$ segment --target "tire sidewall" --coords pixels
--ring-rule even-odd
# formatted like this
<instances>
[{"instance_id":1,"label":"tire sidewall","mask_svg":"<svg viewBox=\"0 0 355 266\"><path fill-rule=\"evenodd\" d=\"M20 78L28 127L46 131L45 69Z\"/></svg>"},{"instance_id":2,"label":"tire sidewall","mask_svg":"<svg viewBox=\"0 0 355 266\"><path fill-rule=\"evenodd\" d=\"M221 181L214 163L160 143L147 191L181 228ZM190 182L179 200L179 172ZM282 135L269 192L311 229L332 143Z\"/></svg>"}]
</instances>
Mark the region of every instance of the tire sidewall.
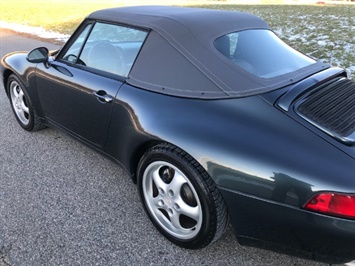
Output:
<instances>
[{"instance_id":1,"label":"tire sidewall","mask_svg":"<svg viewBox=\"0 0 355 266\"><path fill-rule=\"evenodd\" d=\"M139 194L145 210L155 227L167 238L172 242L182 247L192 249L201 248L208 245L213 238L216 229L211 227L211 219L213 219L213 214L211 208L213 203L208 192L200 178L199 174L194 168L194 167L185 162L185 163L180 162L180 158L174 158L177 156L169 152L161 153L154 151L150 151L143 156L139 164L137 173ZM166 231L156 222L149 209L146 203L144 195L142 182L144 171L146 170L147 166L156 161L164 161L173 165L179 169L189 180L194 187L200 201L202 212L202 223L200 231L195 237L187 240L181 240L171 235Z\"/></svg>"},{"instance_id":2,"label":"tire sidewall","mask_svg":"<svg viewBox=\"0 0 355 266\"><path fill-rule=\"evenodd\" d=\"M13 75L10 76L7 83L7 91L8 97L10 101L11 108L15 116L17 121L23 129L27 130L28 131L32 131L34 127L34 115L32 103L28 94L25 88L25 87L19 78L13 74ZM10 86L12 82L16 82L21 88L22 92L23 91L29 110L29 123L26 125L24 125L18 117L14 108L11 97Z\"/></svg>"}]
</instances>

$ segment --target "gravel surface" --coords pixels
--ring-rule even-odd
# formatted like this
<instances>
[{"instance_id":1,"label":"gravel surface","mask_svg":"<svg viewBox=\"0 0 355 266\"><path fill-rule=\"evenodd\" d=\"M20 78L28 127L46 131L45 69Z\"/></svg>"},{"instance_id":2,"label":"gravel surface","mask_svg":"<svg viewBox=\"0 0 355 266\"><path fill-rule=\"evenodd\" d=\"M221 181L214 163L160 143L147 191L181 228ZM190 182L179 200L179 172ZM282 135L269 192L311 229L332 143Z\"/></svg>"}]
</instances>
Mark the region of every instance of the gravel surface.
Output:
<instances>
[{"instance_id":1,"label":"gravel surface","mask_svg":"<svg viewBox=\"0 0 355 266\"><path fill-rule=\"evenodd\" d=\"M202 250L186 250L173 245L157 232L145 214L139 199L136 186L131 182L130 178L121 168L62 132L50 128L36 133L28 133L18 125L11 111L9 102L5 95L2 85L0 85L0 266L36 265L254 265L294 265L311 266L323 264L300 259L263 250L240 246L235 239L231 226L224 236L214 244ZM0 31L0 57L12 50L26 50L39 46L50 46L53 50L56 46Z\"/></svg>"}]
</instances>

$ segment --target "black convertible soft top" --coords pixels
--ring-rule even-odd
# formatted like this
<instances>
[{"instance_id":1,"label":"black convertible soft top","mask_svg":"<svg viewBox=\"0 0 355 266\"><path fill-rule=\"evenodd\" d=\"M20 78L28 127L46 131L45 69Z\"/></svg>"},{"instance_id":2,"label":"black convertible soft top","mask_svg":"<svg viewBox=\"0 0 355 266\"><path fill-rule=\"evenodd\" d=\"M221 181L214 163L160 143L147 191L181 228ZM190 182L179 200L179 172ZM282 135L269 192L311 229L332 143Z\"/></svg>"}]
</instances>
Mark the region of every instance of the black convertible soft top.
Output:
<instances>
[{"instance_id":1,"label":"black convertible soft top","mask_svg":"<svg viewBox=\"0 0 355 266\"><path fill-rule=\"evenodd\" d=\"M119 23L129 25L150 31L148 36L127 79L127 83L152 91L183 97L202 98L220 98L243 97L271 91L296 82L314 73L321 71L329 66L318 62L285 75L269 78L262 78L254 76L232 63L217 50L213 43L217 38L229 33L253 29L263 29L270 30L269 26L262 19L250 14L238 12L211 10L207 9L159 6L138 6L107 9L94 12L87 18Z\"/></svg>"}]
</instances>

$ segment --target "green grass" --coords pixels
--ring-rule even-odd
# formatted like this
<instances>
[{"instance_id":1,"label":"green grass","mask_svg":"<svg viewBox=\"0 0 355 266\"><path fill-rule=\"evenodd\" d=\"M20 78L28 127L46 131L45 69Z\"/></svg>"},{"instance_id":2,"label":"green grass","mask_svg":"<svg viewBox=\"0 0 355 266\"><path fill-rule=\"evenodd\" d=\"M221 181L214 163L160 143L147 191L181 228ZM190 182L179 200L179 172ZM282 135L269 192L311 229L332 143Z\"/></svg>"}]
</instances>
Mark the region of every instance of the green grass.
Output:
<instances>
[{"instance_id":1,"label":"green grass","mask_svg":"<svg viewBox=\"0 0 355 266\"><path fill-rule=\"evenodd\" d=\"M45 29L67 34L71 34L75 30L78 25L87 15L96 10L106 8L118 6L122 6L119 1L105 0L102 1L94 0L17 0L0 0L0 20L13 23L23 24L31 26L39 26Z\"/></svg>"},{"instance_id":2,"label":"green grass","mask_svg":"<svg viewBox=\"0 0 355 266\"><path fill-rule=\"evenodd\" d=\"M283 39L294 48L313 57L320 59L333 65L338 65L347 68L349 74L355 74L355 5L234 5L224 5L202 5L207 8L249 12L259 16L268 22L272 29ZM45 29L66 34L71 34L82 20L90 13L98 9L118 6L122 6L126 3L137 3L137 0L128 1L118 0L102 0L104 1L93 0L0 0L0 20L13 23L24 24L32 26L39 26ZM168 2L170 4L177 3L173 0Z\"/></svg>"}]
</instances>

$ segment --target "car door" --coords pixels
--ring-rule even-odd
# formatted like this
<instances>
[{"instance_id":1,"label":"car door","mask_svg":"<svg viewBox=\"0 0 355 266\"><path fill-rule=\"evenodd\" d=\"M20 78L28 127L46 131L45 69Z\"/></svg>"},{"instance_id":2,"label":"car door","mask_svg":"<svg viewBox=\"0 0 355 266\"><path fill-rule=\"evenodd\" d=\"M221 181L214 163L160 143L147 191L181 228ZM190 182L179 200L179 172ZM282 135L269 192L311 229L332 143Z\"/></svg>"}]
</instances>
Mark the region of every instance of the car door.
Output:
<instances>
[{"instance_id":1,"label":"car door","mask_svg":"<svg viewBox=\"0 0 355 266\"><path fill-rule=\"evenodd\" d=\"M81 27L82 31L72 38L55 60L46 64L39 64L36 75L37 89L43 113L48 121L66 130L80 138L102 147L105 143L115 96L126 78L131 67L146 36L147 32L127 27L99 22L88 22Z\"/></svg>"}]
</instances>

